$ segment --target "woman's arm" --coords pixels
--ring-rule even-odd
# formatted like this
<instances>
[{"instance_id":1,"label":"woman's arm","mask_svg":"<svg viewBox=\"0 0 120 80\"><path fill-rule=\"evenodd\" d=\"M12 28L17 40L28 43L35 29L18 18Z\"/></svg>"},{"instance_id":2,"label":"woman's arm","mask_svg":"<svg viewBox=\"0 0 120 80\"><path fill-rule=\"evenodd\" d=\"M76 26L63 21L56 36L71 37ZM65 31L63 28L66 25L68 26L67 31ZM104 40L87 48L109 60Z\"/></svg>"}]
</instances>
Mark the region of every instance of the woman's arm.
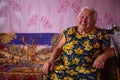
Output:
<instances>
[{"instance_id":1,"label":"woman's arm","mask_svg":"<svg viewBox=\"0 0 120 80\"><path fill-rule=\"evenodd\" d=\"M102 54L96 58L93 64L93 68L94 67L98 69L103 69L105 65L106 60L109 58L114 56L115 54L115 52L113 48L106 48L104 52L102 53L104 54Z\"/></svg>"},{"instance_id":2,"label":"woman's arm","mask_svg":"<svg viewBox=\"0 0 120 80\"><path fill-rule=\"evenodd\" d=\"M65 41L65 37L62 33L62 37L60 41L53 51L49 60L52 62L54 62L58 57L60 55L62 51L62 47L65 43L66 39Z\"/></svg>"},{"instance_id":3,"label":"woman's arm","mask_svg":"<svg viewBox=\"0 0 120 80\"><path fill-rule=\"evenodd\" d=\"M48 74L49 70L53 70L55 60L58 58L62 51L62 47L65 43L66 40L64 35L62 33L62 37L60 41L51 54L51 56L49 60L43 65L43 72L46 74Z\"/></svg>"}]
</instances>

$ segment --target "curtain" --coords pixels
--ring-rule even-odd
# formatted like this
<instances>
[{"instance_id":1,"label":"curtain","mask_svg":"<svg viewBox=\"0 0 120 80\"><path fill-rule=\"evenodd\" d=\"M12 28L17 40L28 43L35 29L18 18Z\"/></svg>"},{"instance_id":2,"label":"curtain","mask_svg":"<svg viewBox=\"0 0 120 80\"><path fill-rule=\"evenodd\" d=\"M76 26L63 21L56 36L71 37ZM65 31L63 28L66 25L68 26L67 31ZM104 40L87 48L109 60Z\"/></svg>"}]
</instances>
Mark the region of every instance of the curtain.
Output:
<instances>
[{"instance_id":1,"label":"curtain","mask_svg":"<svg viewBox=\"0 0 120 80\"><path fill-rule=\"evenodd\" d=\"M120 1L118 0L79 0L0 0L0 32L7 32L26 33L57 33L61 32L66 28L68 27L77 25L77 17L79 12L82 7L89 6L95 8L98 13L98 19L96 25L101 28L108 28L108 26L117 25L119 25L120 23L120 16L119 18L120 8L119 10L120 4L119 6Z\"/></svg>"}]
</instances>

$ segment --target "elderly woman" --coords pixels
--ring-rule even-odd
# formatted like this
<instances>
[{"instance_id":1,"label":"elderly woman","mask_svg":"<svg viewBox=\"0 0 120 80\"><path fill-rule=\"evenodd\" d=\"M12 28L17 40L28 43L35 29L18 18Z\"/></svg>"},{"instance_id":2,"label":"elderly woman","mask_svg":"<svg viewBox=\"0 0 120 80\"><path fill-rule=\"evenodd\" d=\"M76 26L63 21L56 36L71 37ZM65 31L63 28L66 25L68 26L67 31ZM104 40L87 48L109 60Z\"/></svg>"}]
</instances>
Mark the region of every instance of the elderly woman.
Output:
<instances>
[{"instance_id":1,"label":"elderly woman","mask_svg":"<svg viewBox=\"0 0 120 80\"><path fill-rule=\"evenodd\" d=\"M43 78L45 80L100 80L100 69L103 69L105 64L105 61L109 58L113 56L114 56L114 51L111 47L110 49L110 43L108 35L100 29L95 26L95 25L97 18L97 13L94 9L89 7L84 7L86 8L82 8L78 16L78 25L76 26L70 27L63 31L63 35L59 43L55 49L54 49L50 58L43 66L43 71L45 74ZM56 61L56 60L59 56L60 54L60 59Z\"/></svg>"}]
</instances>

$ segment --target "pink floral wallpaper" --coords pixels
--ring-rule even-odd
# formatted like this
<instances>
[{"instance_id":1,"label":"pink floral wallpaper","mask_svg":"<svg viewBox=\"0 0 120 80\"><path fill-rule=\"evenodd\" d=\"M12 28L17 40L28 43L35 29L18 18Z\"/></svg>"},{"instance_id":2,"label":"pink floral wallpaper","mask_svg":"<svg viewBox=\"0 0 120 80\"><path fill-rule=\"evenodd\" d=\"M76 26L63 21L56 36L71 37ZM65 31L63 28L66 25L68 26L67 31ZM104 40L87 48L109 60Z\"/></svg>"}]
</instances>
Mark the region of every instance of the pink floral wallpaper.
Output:
<instances>
[{"instance_id":1,"label":"pink floral wallpaper","mask_svg":"<svg viewBox=\"0 0 120 80\"><path fill-rule=\"evenodd\" d=\"M105 28L105 29L109 27L109 28L113 26L114 25L120 25L120 19L119 15L120 11L120 0L81 0L0 0L0 32L7 32L26 33L56 33L60 32L66 28L72 26L77 25L77 16L79 12L82 7L88 6L92 7L96 9L98 13L98 18L97 23L96 25L101 28Z\"/></svg>"}]
</instances>

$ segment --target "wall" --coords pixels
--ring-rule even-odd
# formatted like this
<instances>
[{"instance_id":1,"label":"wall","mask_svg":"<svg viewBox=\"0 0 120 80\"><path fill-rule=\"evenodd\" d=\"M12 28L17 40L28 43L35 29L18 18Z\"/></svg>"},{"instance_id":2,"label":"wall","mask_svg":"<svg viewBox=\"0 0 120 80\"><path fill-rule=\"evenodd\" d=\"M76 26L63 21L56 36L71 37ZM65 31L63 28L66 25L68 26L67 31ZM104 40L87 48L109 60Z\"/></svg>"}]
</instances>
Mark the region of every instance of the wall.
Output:
<instances>
[{"instance_id":1,"label":"wall","mask_svg":"<svg viewBox=\"0 0 120 80\"><path fill-rule=\"evenodd\" d=\"M117 25L119 25L120 23L120 19L119 15L120 11L119 6L120 8L120 0L81 0L0 0L0 32L14 32L21 33L19 32L26 33L55 33L63 31L66 28L75 25L77 25L77 16L81 8L85 6L89 6L94 8L98 11L99 17L98 15L98 20L96 25L100 27L101 28L108 28L108 26Z\"/></svg>"}]
</instances>

